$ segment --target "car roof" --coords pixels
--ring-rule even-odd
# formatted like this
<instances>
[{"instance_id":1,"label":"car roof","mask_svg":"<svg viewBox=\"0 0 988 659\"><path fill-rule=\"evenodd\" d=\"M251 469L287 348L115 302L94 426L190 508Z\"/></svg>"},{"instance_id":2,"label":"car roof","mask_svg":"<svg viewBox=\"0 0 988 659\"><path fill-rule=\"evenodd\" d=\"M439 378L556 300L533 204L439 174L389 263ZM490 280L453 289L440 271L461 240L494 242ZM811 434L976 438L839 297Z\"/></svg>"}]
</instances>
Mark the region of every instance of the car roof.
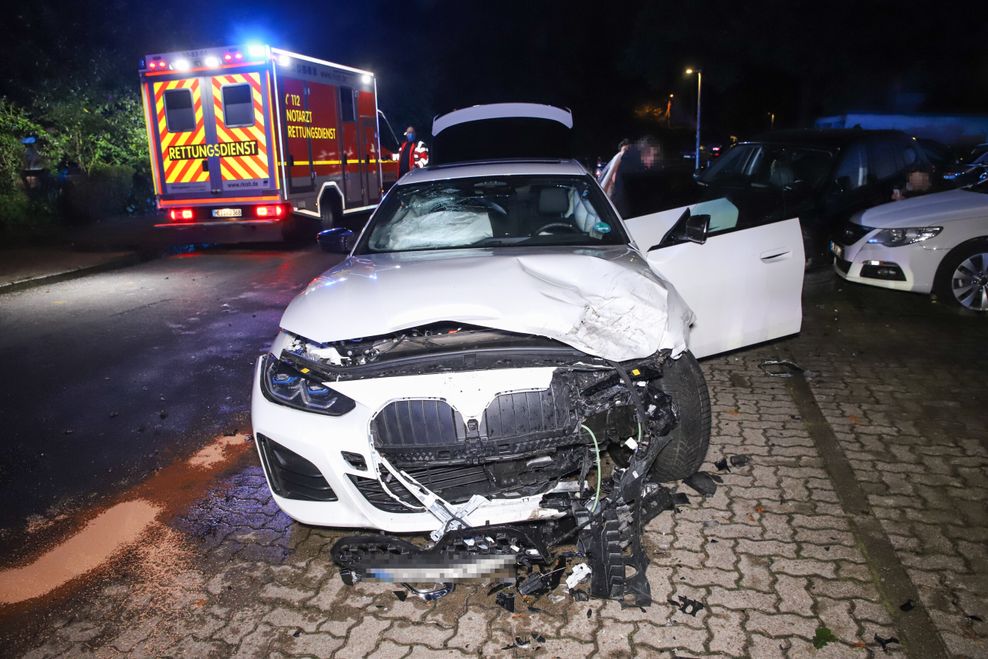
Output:
<instances>
[{"instance_id":1,"label":"car roof","mask_svg":"<svg viewBox=\"0 0 988 659\"><path fill-rule=\"evenodd\" d=\"M909 138L905 133L895 130L868 130L857 128L847 129L827 129L779 130L761 134L743 142L758 142L765 143L802 145L833 150L842 148L850 144L864 139L883 138Z\"/></svg>"},{"instance_id":2,"label":"car roof","mask_svg":"<svg viewBox=\"0 0 988 659\"><path fill-rule=\"evenodd\" d=\"M467 163L460 163L412 170L398 181L396 185L405 185L444 180L490 176L517 175L568 175L587 176L587 170L576 160L505 160L501 161L479 161Z\"/></svg>"}]
</instances>

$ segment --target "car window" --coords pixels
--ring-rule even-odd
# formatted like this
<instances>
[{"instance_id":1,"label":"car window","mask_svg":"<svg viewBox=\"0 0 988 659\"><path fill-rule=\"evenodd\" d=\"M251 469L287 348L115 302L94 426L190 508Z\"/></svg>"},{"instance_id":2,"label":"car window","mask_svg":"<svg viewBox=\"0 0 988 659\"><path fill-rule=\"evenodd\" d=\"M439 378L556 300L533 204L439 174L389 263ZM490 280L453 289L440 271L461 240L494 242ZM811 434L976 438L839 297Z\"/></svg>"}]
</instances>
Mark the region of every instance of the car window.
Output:
<instances>
[{"instance_id":1,"label":"car window","mask_svg":"<svg viewBox=\"0 0 988 659\"><path fill-rule=\"evenodd\" d=\"M741 175L746 171L748 162L753 154L760 150L759 145L745 144L739 144L730 149L727 153L716 161L701 177L701 181L708 182Z\"/></svg>"},{"instance_id":2,"label":"car window","mask_svg":"<svg viewBox=\"0 0 988 659\"><path fill-rule=\"evenodd\" d=\"M478 247L627 244L628 240L618 220L599 187L589 176L503 176L457 179L396 186L387 196L373 218L364 248L368 252L387 252Z\"/></svg>"},{"instance_id":3,"label":"car window","mask_svg":"<svg viewBox=\"0 0 988 659\"><path fill-rule=\"evenodd\" d=\"M851 190L856 189L866 184L868 173L868 166L865 149L862 144L854 144L843 150L842 155L835 174L835 178L844 190Z\"/></svg>"},{"instance_id":4,"label":"car window","mask_svg":"<svg viewBox=\"0 0 988 659\"><path fill-rule=\"evenodd\" d=\"M700 179L709 184L743 181L757 187L769 187L782 190L791 186L799 180L815 188L824 182L831 166L832 155L824 150L799 145L767 144L747 144L733 149L724 158L732 158L727 162L720 161Z\"/></svg>"},{"instance_id":5,"label":"car window","mask_svg":"<svg viewBox=\"0 0 988 659\"><path fill-rule=\"evenodd\" d=\"M888 179L897 174L902 169L897 160L896 145L888 141L880 141L871 143L869 163L872 176L879 181Z\"/></svg>"}]
</instances>

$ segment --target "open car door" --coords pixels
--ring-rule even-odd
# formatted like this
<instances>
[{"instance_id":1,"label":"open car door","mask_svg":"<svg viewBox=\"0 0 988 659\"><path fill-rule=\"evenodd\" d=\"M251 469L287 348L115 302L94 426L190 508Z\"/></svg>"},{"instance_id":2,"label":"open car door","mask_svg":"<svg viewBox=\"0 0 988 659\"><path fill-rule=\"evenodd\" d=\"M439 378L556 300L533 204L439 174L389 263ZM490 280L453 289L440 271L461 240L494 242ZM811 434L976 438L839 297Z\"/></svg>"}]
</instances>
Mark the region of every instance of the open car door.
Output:
<instances>
[{"instance_id":1,"label":"open car door","mask_svg":"<svg viewBox=\"0 0 988 659\"><path fill-rule=\"evenodd\" d=\"M696 315L687 344L696 357L701 358L796 333L800 330L802 317L801 296L804 267L803 243L798 219L792 219L748 227L738 226L738 209L728 199L719 199L625 220L627 229L654 272L674 286ZM690 242L683 230L687 208L693 217L708 216L704 243ZM703 240L702 232L692 238Z\"/></svg>"}]
</instances>

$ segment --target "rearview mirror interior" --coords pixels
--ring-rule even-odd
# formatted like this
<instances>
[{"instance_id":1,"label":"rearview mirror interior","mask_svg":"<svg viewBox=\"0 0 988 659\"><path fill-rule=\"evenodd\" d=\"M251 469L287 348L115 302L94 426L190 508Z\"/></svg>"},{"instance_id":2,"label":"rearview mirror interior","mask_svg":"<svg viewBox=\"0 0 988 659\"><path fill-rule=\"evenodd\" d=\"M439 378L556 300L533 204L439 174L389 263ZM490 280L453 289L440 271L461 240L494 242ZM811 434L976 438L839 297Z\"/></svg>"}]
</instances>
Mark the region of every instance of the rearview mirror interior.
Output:
<instances>
[{"instance_id":1,"label":"rearview mirror interior","mask_svg":"<svg viewBox=\"0 0 988 659\"><path fill-rule=\"evenodd\" d=\"M686 242L701 244L705 243L710 221L710 214L699 214L693 215L687 207L676 222L657 245L650 247L647 251L652 251L656 249Z\"/></svg>"},{"instance_id":2,"label":"rearview mirror interior","mask_svg":"<svg viewBox=\"0 0 988 659\"><path fill-rule=\"evenodd\" d=\"M355 235L352 230L338 227L319 232L317 236L317 241L323 251L331 253L342 254L347 254L352 250L355 240Z\"/></svg>"}]
</instances>

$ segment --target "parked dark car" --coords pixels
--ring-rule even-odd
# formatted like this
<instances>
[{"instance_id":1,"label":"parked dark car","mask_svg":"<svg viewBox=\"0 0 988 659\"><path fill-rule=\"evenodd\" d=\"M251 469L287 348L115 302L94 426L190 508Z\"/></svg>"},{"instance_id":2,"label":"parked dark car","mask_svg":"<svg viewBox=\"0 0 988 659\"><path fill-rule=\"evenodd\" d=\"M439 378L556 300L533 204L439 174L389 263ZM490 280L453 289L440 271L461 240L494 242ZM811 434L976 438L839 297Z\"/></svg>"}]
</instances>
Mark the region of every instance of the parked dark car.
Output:
<instances>
[{"instance_id":1,"label":"parked dark car","mask_svg":"<svg viewBox=\"0 0 988 659\"><path fill-rule=\"evenodd\" d=\"M761 224L797 216L802 226L807 267L819 267L832 262L827 247L833 232L854 213L891 200L893 187L901 185L909 171L919 168L929 171L930 165L923 150L907 134L897 131L876 131L856 129L774 131L736 145L696 178L705 199L726 197L740 209L739 225Z\"/></svg>"},{"instance_id":2,"label":"parked dark car","mask_svg":"<svg viewBox=\"0 0 988 659\"><path fill-rule=\"evenodd\" d=\"M955 166L944 172L943 177L946 184L951 187L961 187L971 185L988 179L988 150L983 151L971 160L963 163L957 163Z\"/></svg>"}]
</instances>

